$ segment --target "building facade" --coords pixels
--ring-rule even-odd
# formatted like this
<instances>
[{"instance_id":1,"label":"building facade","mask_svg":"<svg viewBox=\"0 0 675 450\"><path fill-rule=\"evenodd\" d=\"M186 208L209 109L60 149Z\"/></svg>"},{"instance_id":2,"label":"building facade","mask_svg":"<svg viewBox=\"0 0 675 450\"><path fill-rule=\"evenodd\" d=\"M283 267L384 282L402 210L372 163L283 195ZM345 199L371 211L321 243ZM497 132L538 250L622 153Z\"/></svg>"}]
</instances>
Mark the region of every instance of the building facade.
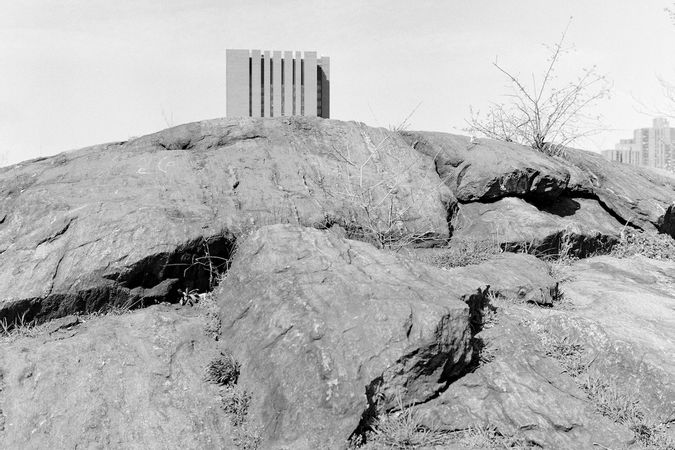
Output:
<instances>
[{"instance_id":1,"label":"building facade","mask_svg":"<svg viewBox=\"0 0 675 450\"><path fill-rule=\"evenodd\" d=\"M667 119L663 118L654 118L651 128L642 128L634 130L633 139L623 139L616 145L614 150L608 150L602 151L603 156L610 160L638 166L643 166L668 170L675 171L675 128L670 127Z\"/></svg>"},{"instance_id":2,"label":"building facade","mask_svg":"<svg viewBox=\"0 0 675 450\"><path fill-rule=\"evenodd\" d=\"M330 62L328 57L317 57L317 53L312 51L300 52L227 49L226 54L226 117L273 117L298 115L330 118Z\"/></svg>"}]
</instances>

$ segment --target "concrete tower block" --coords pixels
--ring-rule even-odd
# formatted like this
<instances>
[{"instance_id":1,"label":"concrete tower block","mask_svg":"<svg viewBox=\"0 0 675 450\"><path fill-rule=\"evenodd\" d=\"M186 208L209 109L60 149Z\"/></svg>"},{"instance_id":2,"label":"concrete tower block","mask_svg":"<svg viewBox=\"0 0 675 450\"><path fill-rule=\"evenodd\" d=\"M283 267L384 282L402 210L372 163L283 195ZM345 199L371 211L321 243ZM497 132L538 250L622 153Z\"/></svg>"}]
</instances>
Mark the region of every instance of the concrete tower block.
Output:
<instances>
[{"instance_id":1,"label":"concrete tower block","mask_svg":"<svg viewBox=\"0 0 675 450\"><path fill-rule=\"evenodd\" d=\"M250 79L251 86L251 117L261 117L261 97L262 93L261 89L262 85L261 78L261 50L251 50L251 81Z\"/></svg>"},{"instance_id":2,"label":"concrete tower block","mask_svg":"<svg viewBox=\"0 0 675 450\"><path fill-rule=\"evenodd\" d=\"M304 72L304 115L309 117L313 116L317 116L317 56L316 52L307 51L303 54L305 55Z\"/></svg>"},{"instance_id":3,"label":"concrete tower block","mask_svg":"<svg viewBox=\"0 0 675 450\"><path fill-rule=\"evenodd\" d=\"M330 117L330 57L321 57L319 63L321 76L320 79L322 96L321 101L321 117L326 118Z\"/></svg>"},{"instance_id":4,"label":"concrete tower block","mask_svg":"<svg viewBox=\"0 0 675 450\"><path fill-rule=\"evenodd\" d=\"M249 50L229 49L226 52L226 115L229 117L244 117L249 116Z\"/></svg>"},{"instance_id":5,"label":"concrete tower block","mask_svg":"<svg viewBox=\"0 0 675 450\"><path fill-rule=\"evenodd\" d=\"M301 115L302 113L301 105L302 101L302 83L301 79L302 69L302 57L301 52L297 51L295 53L294 68L295 66L295 75L294 82L295 90L294 115Z\"/></svg>"},{"instance_id":6,"label":"concrete tower block","mask_svg":"<svg viewBox=\"0 0 675 450\"><path fill-rule=\"evenodd\" d=\"M283 53L283 61L284 68L282 86L283 84L283 116L289 116L293 115L293 54L290 50Z\"/></svg>"},{"instance_id":7,"label":"concrete tower block","mask_svg":"<svg viewBox=\"0 0 675 450\"><path fill-rule=\"evenodd\" d=\"M272 59L272 112L271 116L276 117L282 116L282 109L281 105L282 101L282 85L281 83L282 75L281 51L274 51Z\"/></svg>"},{"instance_id":8,"label":"concrete tower block","mask_svg":"<svg viewBox=\"0 0 675 450\"><path fill-rule=\"evenodd\" d=\"M264 74L263 95L263 117L270 117L271 105L271 81L270 62L271 60L270 55L270 51L264 51L263 70Z\"/></svg>"}]
</instances>

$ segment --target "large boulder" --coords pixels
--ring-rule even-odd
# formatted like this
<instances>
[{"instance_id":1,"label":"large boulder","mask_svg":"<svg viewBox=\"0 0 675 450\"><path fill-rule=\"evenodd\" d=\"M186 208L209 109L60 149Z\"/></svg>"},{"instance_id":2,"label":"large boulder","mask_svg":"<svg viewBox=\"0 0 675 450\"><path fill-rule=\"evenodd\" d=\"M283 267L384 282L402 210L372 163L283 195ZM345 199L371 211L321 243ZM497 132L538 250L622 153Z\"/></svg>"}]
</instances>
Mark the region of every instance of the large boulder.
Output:
<instances>
[{"instance_id":1,"label":"large boulder","mask_svg":"<svg viewBox=\"0 0 675 450\"><path fill-rule=\"evenodd\" d=\"M558 281L553 278L548 264L540 259L530 254L506 252L502 253L480 254L472 256L458 254L454 248L414 248L400 250L399 253L413 259L445 269L449 278L465 279L473 278L490 287L491 294L518 302L545 305L552 305L561 295ZM464 262L473 258L474 263L466 265L456 265L457 258Z\"/></svg>"},{"instance_id":2,"label":"large boulder","mask_svg":"<svg viewBox=\"0 0 675 450\"><path fill-rule=\"evenodd\" d=\"M518 144L501 142L488 139L472 139L462 136L436 132L412 132L406 134L406 139L416 150L435 159L438 175L452 191L460 202L492 201L508 196L520 196L544 199L554 199L566 189L570 178L570 173L562 163L530 148Z\"/></svg>"},{"instance_id":3,"label":"large boulder","mask_svg":"<svg viewBox=\"0 0 675 450\"><path fill-rule=\"evenodd\" d=\"M11 323L19 317L43 320L82 310L94 310L107 303L139 305L177 297L179 289L207 289L226 264L236 237L260 225L275 223L295 223L323 228L339 223L353 235L381 244L400 238L407 243L443 241L449 237L447 217L456 202L448 189L438 182L432 160L412 150L397 133L356 123L304 118L220 119L183 125L126 142L101 145L0 169L0 318Z\"/></svg>"},{"instance_id":4,"label":"large boulder","mask_svg":"<svg viewBox=\"0 0 675 450\"><path fill-rule=\"evenodd\" d=\"M490 202L506 197L521 197L528 201L547 204L562 194L577 201L581 198L591 198L597 200L600 206L622 224L628 223L632 226L649 231L671 232L672 213L665 212L675 200L675 180L647 168L641 168L605 160L601 155L588 151L566 148L560 157L552 157L522 145L435 132L408 132L405 138L415 149L435 160L437 173L461 203Z\"/></svg>"},{"instance_id":5,"label":"large boulder","mask_svg":"<svg viewBox=\"0 0 675 450\"><path fill-rule=\"evenodd\" d=\"M593 196L620 221L647 231L657 231L663 222L666 211L675 201L675 179L658 173L648 168L638 167L606 160L601 155L592 152L568 148L565 152L565 163L572 176L567 191L570 196ZM675 230L664 229L665 232L674 231L671 236L675 237Z\"/></svg>"},{"instance_id":6,"label":"large boulder","mask_svg":"<svg viewBox=\"0 0 675 450\"><path fill-rule=\"evenodd\" d=\"M644 410L657 422L672 421L675 402L675 262L635 256L628 259L620 259L608 256L602 256L576 262L564 273L567 280L563 286L566 298L574 306L573 310L563 315L551 317L541 325L555 336L564 337L586 349L587 357L602 374L639 400Z\"/></svg>"},{"instance_id":7,"label":"large boulder","mask_svg":"<svg viewBox=\"0 0 675 450\"><path fill-rule=\"evenodd\" d=\"M376 248L366 243L342 239L336 233L287 225L275 225L257 230L238 248L236 258L225 279L214 293L221 306L222 337L242 364L241 385L254 394L252 413L263 427L267 448L326 449L343 448L365 414L377 404L383 409L423 402L437 395L449 381L466 371L472 358L472 314L478 314L483 303L485 290L481 282L469 277L455 277L442 270Z\"/></svg>"},{"instance_id":8,"label":"large boulder","mask_svg":"<svg viewBox=\"0 0 675 450\"><path fill-rule=\"evenodd\" d=\"M542 207L538 207L520 198L508 197L491 203L474 202L462 205L453 219L453 243L474 240L493 240L506 250L523 250L545 254L584 257L597 252L607 250L617 243L623 225L599 205L597 201L590 199L561 197Z\"/></svg>"},{"instance_id":9,"label":"large boulder","mask_svg":"<svg viewBox=\"0 0 675 450\"><path fill-rule=\"evenodd\" d=\"M81 448L206 449L234 448L230 420L223 411L218 387L204 381L204 370L211 358L219 354L215 340L204 331L209 325L206 316L196 309L178 309L172 306L158 305L128 314L90 317L51 323L24 336L0 339L0 447L7 449Z\"/></svg>"},{"instance_id":10,"label":"large boulder","mask_svg":"<svg viewBox=\"0 0 675 450\"><path fill-rule=\"evenodd\" d=\"M633 442L633 434L626 428L618 425L598 414L590 403L584 399L584 393L553 359L547 357L539 336L527 328L513 315L500 317L496 325L483 331L478 335L489 344L483 352L491 352L483 357L486 362L474 371L453 383L438 398L414 408L422 425L436 430L451 431L467 429L489 424L505 435L517 435L541 448L563 449L570 450L593 448L596 443L607 448L624 448Z\"/></svg>"},{"instance_id":11,"label":"large boulder","mask_svg":"<svg viewBox=\"0 0 675 450\"><path fill-rule=\"evenodd\" d=\"M568 266L559 266L565 300L551 308L526 307L507 298L495 300L496 318L474 337L481 343L480 365L475 370L452 383L436 398L413 408L422 424L436 430L455 431L489 424L506 436L518 436L544 448L568 449L591 448L596 444L610 448L625 448L637 441L649 448L671 448L675 439L670 423L675 406L675 346L675 291L675 262L634 256L629 259L601 256L578 261ZM485 263L474 267L489 266Z\"/></svg>"}]
</instances>

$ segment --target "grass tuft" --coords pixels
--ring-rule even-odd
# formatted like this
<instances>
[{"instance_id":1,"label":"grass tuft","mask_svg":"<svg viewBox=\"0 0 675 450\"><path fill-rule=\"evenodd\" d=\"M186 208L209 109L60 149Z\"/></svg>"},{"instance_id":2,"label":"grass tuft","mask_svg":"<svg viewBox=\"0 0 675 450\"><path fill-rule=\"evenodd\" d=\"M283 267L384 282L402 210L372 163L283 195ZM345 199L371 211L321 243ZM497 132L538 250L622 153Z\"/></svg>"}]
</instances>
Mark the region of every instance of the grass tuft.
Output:
<instances>
[{"instance_id":1,"label":"grass tuft","mask_svg":"<svg viewBox=\"0 0 675 450\"><path fill-rule=\"evenodd\" d=\"M240 364L229 351L221 352L220 357L213 359L207 366L205 372L205 380L223 386L231 386L237 383L240 373Z\"/></svg>"},{"instance_id":2,"label":"grass tuft","mask_svg":"<svg viewBox=\"0 0 675 450\"><path fill-rule=\"evenodd\" d=\"M664 449L675 450L675 441L666 432L666 421L661 422L651 419L641 404L635 393L631 393L621 386L616 378L608 377L590 368L593 361L584 361L582 357L584 350L582 345L571 341L567 337L556 338L543 329L539 333L547 355L559 361L567 372L585 392L594 406L597 412L617 423L626 426L634 432L637 441L642 449L651 450Z\"/></svg>"},{"instance_id":3,"label":"grass tuft","mask_svg":"<svg viewBox=\"0 0 675 450\"><path fill-rule=\"evenodd\" d=\"M619 258L625 258L637 255L644 256L648 258L660 260L675 260L675 239L668 235L625 228L621 233L620 243L615 246L610 254Z\"/></svg>"},{"instance_id":4,"label":"grass tuft","mask_svg":"<svg viewBox=\"0 0 675 450\"><path fill-rule=\"evenodd\" d=\"M499 244L492 240L460 240L452 243L452 246L432 257L430 264L444 269L480 264L503 252Z\"/></svg>"},{"instance_id":5,"label":"grass tuft","mask_svg":"<svg viewBox=\"0 0 675 450\"><path fill-rule=\"evenodd\" d=\"M252 396L249 392L236 386L229 386L221 393L222 405L223 409L230 417L232 424L236 427L241 426L246 420Z\"/></svg>"}]
</instances>

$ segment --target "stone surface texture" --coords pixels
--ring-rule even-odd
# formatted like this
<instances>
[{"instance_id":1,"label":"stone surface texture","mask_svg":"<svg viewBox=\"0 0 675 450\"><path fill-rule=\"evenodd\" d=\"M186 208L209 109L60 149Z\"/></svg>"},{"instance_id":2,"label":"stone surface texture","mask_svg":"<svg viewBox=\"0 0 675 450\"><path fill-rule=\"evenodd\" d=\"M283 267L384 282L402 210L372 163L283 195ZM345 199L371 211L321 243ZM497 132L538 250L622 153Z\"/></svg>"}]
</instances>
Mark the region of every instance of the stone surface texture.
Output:
<instances>
[{"instance_id":1,"label":"stone surface texture","mask_svg":"<svg viewBox=\"0 0 675 450\"><path fill-rule=\"evenodd\" d=\"M220 304L224 340L239 343L233 354L242 362L242 384L257 395L253 402L271 448L342 448L368 407L366 388L376 389L390 403L396 395L405 404L423 402L438 394L448 380L461 374L472 360L470 306L482 303L484 289L479 281L458 277L448 277L445 271L380 251L368 244L344 239L328 232L288 225L274 225L253 233L239 248L236 261L215 293Z\"/></svg>"},{"instance_id":2,"label":"stone surface texture","mask_svg":"<svg viewBox=\"0 0 675 450\"><path fill-rule=\"evenodd\" d=\"M0 168L0 448L156 448L276 450L345 449L350 436L371 436L379 418L410 411L428 427L451 432L485 426L546 449L635 448L646 432L675 430L675 263L669 250L675 230L675 177L602 160L599 155L569 148L555 158L515 144L430 132L398 132L351 122L294 117L221 119L183 125L127 141L96 146ZM620 397L641 410L640 427L609 416L582 378L598 375ZM204 377L209 363L229 352L241 366L236 387L217 386ZM232 418L236 393L251 395L243 426ZM620 239L617 255L650 254L659 258L602 256ZM464 448L457 441L437 448Z\"/></svg>"},{"instance_id":3,"label":"stone surface texture","mask_svg":"<svg viewBox=\"0 0 675 450\"><path fill-rule=\"evenodd\" d=\"M130 314L87 318L63 328L31 337L3 338L0 343L0 447L8 449L72 448L217 449L234 447L230 436L230 424L220 405L217 386L203 382L203 371L210 358L218 354L215 341L204 333L205 318L193 310L177 309L172 306L154 306Z\"/></svg>"},{"instance_id":4,"label":"stone surface texture","mask_svg":"<svg viewBox=\"0 0 675 450\"><path fill-rule=\"evenodd\" d=\"M194 254L227 257L230 240L259 224L292 223L323 227L334 222L394 234L401 232L422 235L428 241L448 239L447 214L455 203L450 191L439 183L431 160L411 150L398 134L357 123L304 118L224 119L182 125L126 142L97 146L0 169L0 315L11 319L29 309L28 317L50 318L112 302L136 301L157 294L129 290L150 289L171 278L176 285L162 287L173 292L191 282L183 279L184 269L194 265Z\"/></svg>"}]
</instances>

